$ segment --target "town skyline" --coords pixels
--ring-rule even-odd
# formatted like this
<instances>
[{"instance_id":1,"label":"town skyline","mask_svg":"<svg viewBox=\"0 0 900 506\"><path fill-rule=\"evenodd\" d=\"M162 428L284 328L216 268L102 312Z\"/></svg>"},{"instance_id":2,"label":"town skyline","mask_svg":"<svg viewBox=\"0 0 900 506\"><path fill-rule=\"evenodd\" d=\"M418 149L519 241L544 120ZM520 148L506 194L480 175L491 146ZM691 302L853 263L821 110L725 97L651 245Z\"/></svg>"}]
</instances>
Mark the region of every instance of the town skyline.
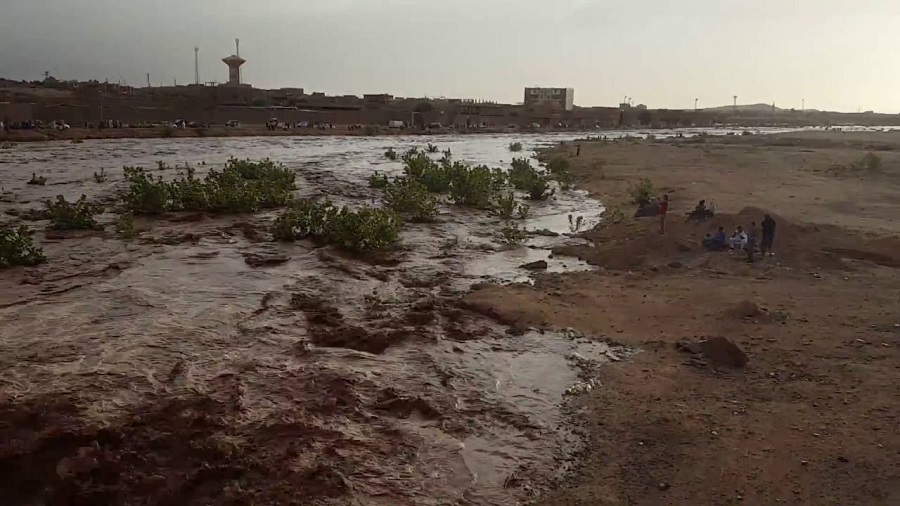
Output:
<instances>
[{"instance_id":1,"label":"town skyline","mask_svg":"<svg viewBox=\"0 0 900 506\"><path fill-rule=\"evenodd\" d=\"M523 87L574 87L576 106L617 106L626 96L651 108L692 109L731 105L736 94L739 104L775 103L778 108L898 113L900 97L890 91L900 70L883 66L893 42L900 42L900 35L872 31L873 23L900 18L900 7L879 0L855 10L835 1L814 2L802 0L787 7L767 0L752 6L721 5L705 0L677 8L658 1L633 6L618 2L561 1L537 24L541 4L530 1L514 3L503 0L479 3L467 0L424 6L402 1L341 1L297 7L294 3L277 0L252 9L238 1L180 3L162 0L154 11L139 3L128 7L105 0L87 0L79 7L90 13L78 27L70 26L57 0L40 0L7 7L13 11L2 28L9 43L0 48L1 75L12 80L41 80L46 72L60 79L99 79L145 87L148 72L153 86L194 83L194 46L199 47L200 81L226 81L227 69L220 59L234 53L234 37L242 39L243 81L259 89L300 88L332 95L386 93L400 96L484 99L505 103L521 103Z\"/></svg>"}]
</instances>

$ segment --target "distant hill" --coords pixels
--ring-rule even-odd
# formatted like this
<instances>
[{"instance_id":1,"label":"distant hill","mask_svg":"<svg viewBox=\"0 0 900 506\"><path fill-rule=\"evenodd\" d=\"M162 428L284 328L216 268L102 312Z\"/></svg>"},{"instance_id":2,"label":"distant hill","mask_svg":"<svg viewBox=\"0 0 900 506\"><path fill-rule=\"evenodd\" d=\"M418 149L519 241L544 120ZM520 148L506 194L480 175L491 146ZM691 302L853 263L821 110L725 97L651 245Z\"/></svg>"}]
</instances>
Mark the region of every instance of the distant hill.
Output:
<instances>
[{"instance_id":1,"label":"distant hill","mask_svg":"<svg viewBox=\"0 0 900 506\"><path fill-rule=\"evenodd\" d=\"M731 112L736 109L739 112L749 112L753 113L770 112L774 111L779 112L785 110L777 107L773 108L771 104L757 103L759 104L741 105L733 106L731 105L701 109L701 111L712 112Z\"/></svg>"}]
</instances>

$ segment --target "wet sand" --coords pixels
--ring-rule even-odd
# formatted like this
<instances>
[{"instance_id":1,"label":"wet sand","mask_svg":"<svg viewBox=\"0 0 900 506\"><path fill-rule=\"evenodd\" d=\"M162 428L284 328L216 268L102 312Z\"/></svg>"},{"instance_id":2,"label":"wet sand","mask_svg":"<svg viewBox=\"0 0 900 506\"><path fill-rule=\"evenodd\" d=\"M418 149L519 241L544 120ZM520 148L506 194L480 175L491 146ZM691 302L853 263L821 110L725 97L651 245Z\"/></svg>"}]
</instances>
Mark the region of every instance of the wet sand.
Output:
<instances>
[{"instance_id":1,"label":"wet sand","mask_svg":"<svg viewBox=\"0 0 900 506\"><path fill-rule=\"evenodd\" d=\"M584 143L577 159L573 143L556 151L574 156L580 186L610 206L625 205L627 187L644 176L673 198L667 233L660 236L656 218L629 220L585 233L595 246L563 248L558 252L579 256L599 271L541 277L534 286L494 287L467 295L469 304L508 323L554 327L570 326L586 334L606 337L642 351L629 360L599 369L601 387L578 399L591 442L585 463L566 483L537 502L542 505L639 505L730 504L891 505L900 503L900 367L900 133L837 133L809 132L783 135L607 143ZM697 245L707 232L760 220L767 211L778 223L774 257L748 265L746 257L704 251ZM676 341L692 341L722 335L737 344L750 358L744 370L724 367L676 349ZM683 220L700 198L714 203L719 215L702 225ZM876 170L849 168L868 152L876 153L884 163Z\"/></svg>"}]
</instances>

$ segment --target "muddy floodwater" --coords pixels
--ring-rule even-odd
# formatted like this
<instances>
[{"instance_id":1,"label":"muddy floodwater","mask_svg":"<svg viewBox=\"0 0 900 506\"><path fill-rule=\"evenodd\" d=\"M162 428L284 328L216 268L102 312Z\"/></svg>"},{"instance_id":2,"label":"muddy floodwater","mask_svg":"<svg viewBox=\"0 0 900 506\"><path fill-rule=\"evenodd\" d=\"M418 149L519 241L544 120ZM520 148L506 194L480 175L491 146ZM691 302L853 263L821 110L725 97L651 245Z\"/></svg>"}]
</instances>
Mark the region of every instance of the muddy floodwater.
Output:
<instances>
[{"instance_id":1,"label":"muddy floodwater","mask_svg":"<svg viewBox=\"0 0 900 506\"><path fill-rule=\"evenodd\" d=\"M372 171L401 174L402 164L383 158L386 147L400 152L430 142L451 151L454 160L506 168L513 156L530 156L535 148L584 135L439 136L427 138L257 138L120 140L20 145L0 150L0 208L3 224L28 224L50 261L37 268L3 270L0 297L0 496L5 504L363 504L367 505L514 504L535 496L571 467L582 443L564 411L567 397L595 387L590 371L632 353L594 336L581 336L562 329L508 328L459 303L459 295L484 282L533 282L535 275L520 265L546 259L549 273L589 269L577 259L552 257L550 248L576 241L568 216L583 217L582 230L599 222L603 206L578 190L560 191L547 202L531 203L531 217L522 223L534 233L525 246L510 248L498 240L499 219L444 205L436 223L406 225L399 251L377 262L361 261L308 243L274 243L266 230L276 213L226 217L183 215L137 221L139 236L124 242L113 231L117 195L124 188L123 165L156 168L156 161L198 169L221 166L229 157L278 160L298 172L299 195L353 205L378 203L379 193L366 185ZM81 195L108 204L106 231L62 237L44 232L45 222L26 220L27 211L60 194L72 201ZM45 186L25 185L33 172L48 178ZM507 151L514 140L526 144L522 154ZM108 179L98 184L92 174L104 168ZM177 169L160 172L173 178Z\"/></svg>"}]
</instances>

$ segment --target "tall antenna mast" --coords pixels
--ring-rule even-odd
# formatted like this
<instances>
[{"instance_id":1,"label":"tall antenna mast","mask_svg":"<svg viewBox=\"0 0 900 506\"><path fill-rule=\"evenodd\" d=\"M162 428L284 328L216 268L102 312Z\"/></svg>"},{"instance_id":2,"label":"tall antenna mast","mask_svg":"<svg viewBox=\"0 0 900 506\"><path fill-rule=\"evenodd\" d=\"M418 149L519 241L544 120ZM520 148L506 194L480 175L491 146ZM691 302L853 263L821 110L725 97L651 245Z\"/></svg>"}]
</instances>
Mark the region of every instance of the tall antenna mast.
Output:
<instances>
[{"instance_id":1,"label":"tall antenna mast","mask_svg":"<svg viewBox=\"0 0 900 506\"><path fill-rule=\"evenodd\" d=\"M199 51L199 47L195 46L194 48L195 56L195 84L198 85L200 84L199 67L199 57L198 55Z\"/></svg>"},{"instance_id":2,"label":"tall antenna mast","mask_svg":"<svg viewBox=\"0 0 900 506\"><path fill-rule=\"evenodd\" d=\"M235 38L236 50L236 56L240 57L240 42L239 38ZM239 68L239 83L242 82L242 73Z\"/></svg>"}]
</instances>

